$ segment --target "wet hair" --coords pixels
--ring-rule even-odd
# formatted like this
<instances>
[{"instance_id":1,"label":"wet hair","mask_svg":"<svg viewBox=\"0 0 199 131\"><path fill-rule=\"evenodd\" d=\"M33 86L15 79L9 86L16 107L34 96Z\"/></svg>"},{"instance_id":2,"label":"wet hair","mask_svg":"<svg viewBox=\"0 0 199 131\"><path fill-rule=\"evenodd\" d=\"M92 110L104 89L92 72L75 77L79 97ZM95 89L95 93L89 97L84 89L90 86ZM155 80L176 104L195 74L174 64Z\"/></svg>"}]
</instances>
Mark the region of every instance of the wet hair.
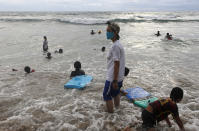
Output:
<instances>
[{"instance_id":1,"label":"wet hair","mask_svg":"<svg viewBox=\"0 0 199 131\"><path fill-rule=\"evenodd\" d=\"M119 25L113 22L108 21L107 24L108 24L108 28L109 26L111 30L115 33L116 33L116 39L119 40L120 38L119 34L120 30L120 29Z\"/></svg>"},{"instance_id":2,"label":"wet hair","mask_svg":"<svg viewBox=\"0 0 199 131\"><path fill-rule=\"evenodd\" d=\"M63 53L63 49L60 48L59 51L59 53Z\"/></svg>"},{"instance_id":3,"label":"wet hair","mask_svg":"<svg viewBox=\"0 0 199 131\"><path fill-rule=\"evenodd\" d=\"M101 51L102 50L103 53L105 51L105 47L102 47Z\"/></svg>"},{"instance_id":4,"label":"wet hair","mask_svg":"<svg viewBox=\"0 0 199 131\"><path fill-rule=\"evenodd\" d=\"M47 54L48 59L49 58L51 57L51 53L49 51Z\"/></svg>"},{"instance_id":5,"label":"wet hair","mask_svg":"<svg viewBox=\"0 0 199 131\"><path fill-rule=\"evenodd\" d=\"M25 66L24 69L24 70L26 73L30 73L31 72L31 68L29 66Z\"/></svg>"},{"instance_id":6,"label":"wet hair","mask_svg":"<svg viewBox=\"0 0 199 131\"><path fill-rule=\"evenodd\" d=\"M169 33L165 34L168 35L169 35Z\"/></svg>"},{"instance_id":7,"label":"wet hair","mask_svg":"<svg viewBox=\"0 0 199 131\"><path fill-rule=\"evenodd\" d=\"M42 37L47 40L47 37L46 36Z\"/></svg>"},{"instance_id":8,"label":"wet hair","mask_svg":"<svg viewBox=\"0 0 199 131\"><path fill-rule=\"evenodd\" d=\"M183 90L179 87L174 87L171 92L170 94L170 98L174 101L176 102L179 98L181 100L183 97Z\"/></svg>"},{"instance_id":9,"label":"wet hair","mask_svg":"<svg viewBox=\"0 0 199 131\"><path fill-rule=\"evenodd\" d=\"M125 72L124 76L127 76L128 75L130 70L128 69L130 68L125 67Z\"/></svg>"},{"instance_id":10,"label":"wet hair","mask_svg":"<svg viewBox=\"0 0 199 131\"><path fill-rule=\"evenodd\" d=\"M81 69L81 63L78 61L77 60L74 64L74 68L77 69Z\"/></svg>"}]
</instances>

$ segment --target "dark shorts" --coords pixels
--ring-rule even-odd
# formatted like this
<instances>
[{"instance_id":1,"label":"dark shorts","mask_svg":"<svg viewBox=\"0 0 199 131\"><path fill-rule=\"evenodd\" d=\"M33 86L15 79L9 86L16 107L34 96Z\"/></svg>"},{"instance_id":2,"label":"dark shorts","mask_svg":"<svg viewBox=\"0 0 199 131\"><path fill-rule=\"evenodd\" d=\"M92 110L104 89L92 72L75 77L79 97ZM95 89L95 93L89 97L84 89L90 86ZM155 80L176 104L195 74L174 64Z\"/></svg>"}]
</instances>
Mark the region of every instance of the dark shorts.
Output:
<instances>
[{"instance_id":1,"label":"dark shorts","mask_svg":"<svg viewBox=\"0 0 199 131\"><path fill-rule=\"evenodd\" d=\"M120 89L123 85L123 81L119 82L118 83L118 89L117 90L113 89L112 84L111 82L106 80L104 88L103 95L104 101L112 100L112 97L116 97L120 92Z\"/></svg>"},{"instance_id":2,"label":"dark shorts","mask_svg":"<svg viewBox=\"0 0 199 131\"><path fill-rule=\"evenodd\" d=\"M156 121L154 115L146 110L143 110L142 113L142 117L141 115L143 122L142 124L143 128L152 128L156 125Z\"/></svg>"}]
</instances>

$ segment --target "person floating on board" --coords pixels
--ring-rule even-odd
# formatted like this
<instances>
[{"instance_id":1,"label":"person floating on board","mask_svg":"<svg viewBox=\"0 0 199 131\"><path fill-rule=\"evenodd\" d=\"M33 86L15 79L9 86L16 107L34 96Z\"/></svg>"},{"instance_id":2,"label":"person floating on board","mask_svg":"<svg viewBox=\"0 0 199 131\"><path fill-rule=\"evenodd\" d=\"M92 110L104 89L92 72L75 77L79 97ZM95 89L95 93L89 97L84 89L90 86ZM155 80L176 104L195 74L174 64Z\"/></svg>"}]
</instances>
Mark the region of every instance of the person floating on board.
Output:
<instances>
[{"instance_id":1,"label":"person floating on board","mask_svg":"<svg viewBox=\"0 0 199 131\"><path fill-rule=\"evenodd\" d=\"M89 34L94 35L95 34L94 30L91 30L91 33Z\"/></svg>"},{"instance_id":2,"label":"person floating on board","mask_svg":"<svg viewBox=\"0 0 199 131\"><path fill-rule=\"evenodd\" d=\"M178 108L177 103L178 103L182 100L183 96L183 91L181 88L177 87L173 88L170 94L170 98L162 98L155 101L149 104L146 109L143 110L142 115L143 125L142 123L143 128L145 128L149 129L148 131L154 130L154 126L159 122L163 120L165 120L169 126L170 127L172 126L168 118L168 115L172 114L172 115L174 119L178 125L181 131L185 131L183 124L179 116Z\"/></svg>"},{"instance_id":3,"label":"person floating on board","mask_svg":"<svg viewBox=\"0 0 199 131\"><path fill-rule=\"evenodd\" d=\"M108 39L112 40L113 44L110 50L109 51L107 58L107 76L106 81L104 87L103 94L103 98L106 103L106 106L109 113L113 113L114 110L113 109L115 104L115 107L119 107L120 103L120 89L123 85L124 74L125 68L125 54L124 49L122 45L119 40L120 38L119 34L120 30L120 27L115 23L113 23L107 22L108 26L107 27L107 34L106 32L107 39ZM114 105L113 102L113 98L114 100Z\"/></svg>"},{"instance_id":4,"label":"person floating on board","mask_svg":"<svg viewBox=\"0 0 199 131\"><path fill-rule=\"evenodd\" d=\"M85 74L84 70L81 70L81 63L78 61L77 60L74 64L75 71L72 71L70 77L70 78L81 75L85 75Z\"/></svg>"},{"instance_id":5,"label":"person floating on board","mask_svg":"<svg viewBox=\"0 0 199 131\"><path fill-rule=\"evenodd\" d=\"M160 31L157 31L157 34L154 35L158 36L156 37L161 36Z\"/></svg>"},{"instance_id":6,"label":"person floating on board","mask_svg":"<svg viewBox=\"0 0 199 131\"><path fill-rule=\"evenodd\" d=\"M43 45L43 51L46 52L48 51L48 44L47 37L46 36L42 37L44 38Z\"/></svg>"},{"instance_id":7,"label":"person floating on board","mask_svg":"<svg viewBox=\"0 0 199 131\"><path fill-rule=\"evenodd\" d=\"M48 52L47 55L46 59L47 57L47 59L51 59L52 57L50 52Z\"/></svg>"},{"instance_id":8,"label":"person floating on board","mask_svg":"<svg viewBox=\"0 0 199 131\"><path fill-rule=\"evenodd\" d=\"M172 40L172 35L168 33L167 33L165 37L166 39L171 40Z\"/></svg>"},{"instance_id":9,"label":"person floating on board","mask_svg":"<svg viewBox=\"0 0 199 131\"><path fill-rule=\"evenodd\" d=\"M26 66L25 65L24 70L27 74L34 72L36 71L34 69L30 70L32 69L28 66Z\"/></svg>"}]
</instances>

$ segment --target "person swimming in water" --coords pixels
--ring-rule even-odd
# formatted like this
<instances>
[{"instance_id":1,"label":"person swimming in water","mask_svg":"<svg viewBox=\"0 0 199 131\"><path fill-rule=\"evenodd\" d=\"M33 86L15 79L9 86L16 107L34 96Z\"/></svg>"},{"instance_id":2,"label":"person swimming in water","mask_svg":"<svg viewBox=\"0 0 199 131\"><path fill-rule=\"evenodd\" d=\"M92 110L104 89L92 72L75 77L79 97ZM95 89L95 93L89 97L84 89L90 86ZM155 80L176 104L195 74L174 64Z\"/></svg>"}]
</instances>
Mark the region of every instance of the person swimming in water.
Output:
<instances>
[{"instance_id":1,"label":"person swimming in water","mask_svg":"<svg viewBox=\"0 0 199 131\"><path fill-rule=\"evenodd\" d=\"M168 33L167 33L165 37L166 39L171 40L172 40L172 35Z\"/></svg>"},{"instance_id":2,"label":"person swimming in water","mask_svg":"<svg viewBox=\"0 0 199 131\"><path fill-rule=\"evenodd\" d=\"M47 37L46 36L42 37L44 38L43 45L43 51L46 52L48 51L48 44Z\"/></svg>"},{"instance_id":3,"label":"person swimming in water","mask_svg":"<svg viewBox=\"0 0 199 131\"><path fill-rule=\"evenodd\" d=\"M157 31L157 34L154 35L158 36L156 37L161 36L160 31Z\"/></svg>"},{"instance_id":4,"label":"person swimming in water","mask_svg":"<svg viewBox=\"0 0 199 131\"><path fill-rule=\"evenodd\" d=\"M54 54L55 53L59 53L62 54L63 53L63 49L60 48L59 50L55 50Z\"/></svg>"},{"instance_id":5,"label":"person swimming in water","mask_svg":"<svg viewBox=\"0 0 199 131\"><path fill-rule=\"evenodd\" d=\"M72 71L70 77L70 78L81 75L85 75L85 74L84 70L81 70L81 63L78 61L77 60L74 64L75 71Z\"/></svg>"},{"instance_id":6,"label":"person swimming in water","mask_svg":"<svg viewBox=\"0 0 199 131\"><path fill-rule=\"evenodd\" d=\"M48 52L47 55L46 59L47 57L47 59L51 59L52 57L50 52Z\"/></svg>"},{"instance_id":7,"label":"person swimming in water","mask_svg":"<svg viewBox=\"0 0 199 131\"><path fill-rule=\"evenodd\" d=\"M95 34L94 30L91 30L91 33L89 34L94 35Z\"/></svg>"},{"instance_id":8,"label":"person swimming in water","mask_svg":"<svg viewBox=\"0 0 199 131\"><path fill-rule=\"evenodd\" d=\"M32 69L28 66L26 66L25 65L24 70L27 74L34 72L36 71L34 69L30 70Z\"/></svg>"}]
</instances>

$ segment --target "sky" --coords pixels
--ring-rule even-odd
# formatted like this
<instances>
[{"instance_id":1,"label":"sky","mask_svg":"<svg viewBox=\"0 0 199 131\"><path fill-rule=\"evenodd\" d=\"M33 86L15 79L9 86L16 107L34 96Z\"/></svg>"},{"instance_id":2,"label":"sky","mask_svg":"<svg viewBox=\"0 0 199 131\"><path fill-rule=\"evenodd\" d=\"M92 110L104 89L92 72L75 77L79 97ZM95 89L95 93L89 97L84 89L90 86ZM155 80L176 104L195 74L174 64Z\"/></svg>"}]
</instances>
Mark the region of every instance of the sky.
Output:
<instances>
[{"instance_id":1,"label":"sky","mask_svg":"<svg viewBox=\"0 0 199 131\"><path fill-rule=\"evenodd\" d=\"M0 11L198 11L199 9L199 0L0 0Z\"/></svg>"}]
</instances>

